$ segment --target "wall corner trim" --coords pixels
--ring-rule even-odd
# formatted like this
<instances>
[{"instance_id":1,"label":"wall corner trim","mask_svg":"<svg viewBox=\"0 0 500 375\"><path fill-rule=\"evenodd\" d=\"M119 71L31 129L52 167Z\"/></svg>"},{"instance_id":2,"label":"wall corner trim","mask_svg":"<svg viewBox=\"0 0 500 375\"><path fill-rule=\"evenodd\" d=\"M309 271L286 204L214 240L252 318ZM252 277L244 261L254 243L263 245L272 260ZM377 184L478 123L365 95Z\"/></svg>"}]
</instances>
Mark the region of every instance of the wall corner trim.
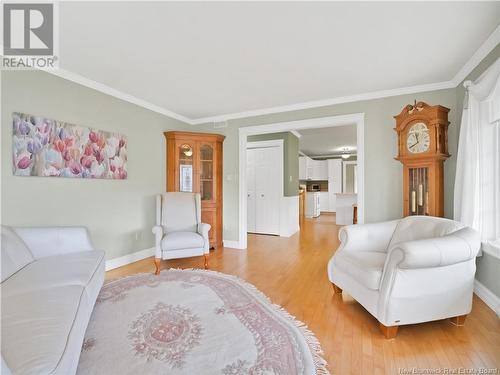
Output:
<instances>
[{"instance_id":1,"label":"wall corner trim","mask_svg":"<svg viewBox=\"0 0 500 375\"><path fill-rule=\"evenodd\" d=\"M106 265L105 269L108 271L120 267L124 266L129 264L149 257L154 256L155 251L154 247L146 249L135 252L119 257L108 260L106 260Z\"/></svg>"},{"instance_id":2,"label":"wall corner trim","mask_svg":"<svg viewBox=\"0 0 500 375\"><path fill-rule=\"evenodd\" d=\"M76 73L62 69L39 69L42 71L92 89L105 94L122 100L160 114L185 123L191 125L192 120L184 116L140 98L136 97L101 83L82 76Z\"/></svg>"},{"instance_id":3,"label":"wall corner trim","mask_svg":"<svg viewBox=\"0 0 500 375\"><path fill-rule=\"evenodd\" d=\"M225 240L223 240L223 245L225 248L229 248L242 250L246 250L246 247L242 247L239 241Z\"/></svg>"},{"instance_id":4,"label":"wall corner trim","mask_svg":"<svg viewBox=\"0 0 500 375\"><path fill-rule=\"evenodd\" d=\"M483 284L476 279L474 281L474 292L488 307L494 311L500 320L500 297L497 296L489 289Z\"/></svg>"},{"instance_id":5,"label":"wall corner trim","mask_svg":"<svg viewBox=\"0 0 500 375\"><path fill-rule=\"evenodd\" d=\"M459 85L479 64L500 42L500 24L497 27L481 45L474 53L471 57L460 70L456 74L451 81L455 87Z\"/></svg>"}]
</instances>

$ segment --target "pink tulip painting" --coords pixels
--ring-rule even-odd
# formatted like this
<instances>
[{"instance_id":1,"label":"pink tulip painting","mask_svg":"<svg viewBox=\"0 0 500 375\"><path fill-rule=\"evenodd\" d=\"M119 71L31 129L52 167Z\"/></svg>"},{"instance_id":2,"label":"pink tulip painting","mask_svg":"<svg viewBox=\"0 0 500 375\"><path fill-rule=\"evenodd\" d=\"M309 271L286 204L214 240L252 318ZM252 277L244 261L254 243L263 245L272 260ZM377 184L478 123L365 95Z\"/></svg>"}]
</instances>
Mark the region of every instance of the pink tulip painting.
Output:
<instances>
[{"instance_id":1,"label":"pink tulip painting","mask_svg":"<svg viewBox=\"0 0 500 375\"><path fill-rule=\"evenodd\" d=\"M71 124L38 116L20 113L13 113L13 174L17 176L42 176L82 178L117 179L127 179L127 140L125 136L115 133L107 132Z\"/></svg>"}]
</instances>

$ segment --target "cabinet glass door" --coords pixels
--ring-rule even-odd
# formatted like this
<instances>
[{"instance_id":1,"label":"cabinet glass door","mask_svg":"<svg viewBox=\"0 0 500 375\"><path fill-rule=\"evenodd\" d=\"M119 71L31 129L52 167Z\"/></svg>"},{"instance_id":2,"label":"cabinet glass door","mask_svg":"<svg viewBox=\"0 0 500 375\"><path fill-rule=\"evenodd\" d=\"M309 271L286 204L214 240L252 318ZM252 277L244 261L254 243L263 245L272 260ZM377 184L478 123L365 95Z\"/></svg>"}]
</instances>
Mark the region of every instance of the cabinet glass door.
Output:
<instances>
[{"instance_id":1,"label":"cabinet glass door","mask_svg":"<svg viewBox=\"0 0 500 375\"><path fill-rule=\"evenodd\" d=\"M184 192L193 192L193 151L193 146L189 144L185 143L179 146L179 191Z\"/></svg>"},{"instance_id":2,"label":"cabinet glass door","mask_svg":"<svg viewBox=\"0 0 500 375\"><path fill-rule=\"evenodd\" d=\"M202 144L200 148L200 192L202 201L212 201L214 198L214 150L212 145L208 144Z\"/></svg>"}]
</instances>

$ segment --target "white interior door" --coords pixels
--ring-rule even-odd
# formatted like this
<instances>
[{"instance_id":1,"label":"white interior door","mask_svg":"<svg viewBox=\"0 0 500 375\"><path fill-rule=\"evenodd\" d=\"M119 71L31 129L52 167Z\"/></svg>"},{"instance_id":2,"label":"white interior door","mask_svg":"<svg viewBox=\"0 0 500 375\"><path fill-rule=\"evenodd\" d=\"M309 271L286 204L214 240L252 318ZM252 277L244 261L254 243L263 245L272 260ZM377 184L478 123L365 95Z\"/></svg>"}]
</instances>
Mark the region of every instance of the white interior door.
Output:
<instances>
[{"instance_id":1,"label":"white interior door","mask_svg":"<svg viewBox=\"0 0 500 375\"><path fill-rule=\"evenodd\" d=\"M247 165L248 211L248 231L254 233L279 235L280 203L282 194L281 187L281 180L284 178L281 172L280 159L281 148L277 147L266 147L247 150Z\"/></svg>"},{"instance_id":2,"label":"white interior door","mask_svg":"<svg viewBox=\"0 0 500 375\"><path fill-rule=\"evenodd\" d=\"M247 231L254 233L256 230L256 211L255 188L255 166L254 162L255 158L255 149L247 149Z\"/></svg>"}]
</instances>

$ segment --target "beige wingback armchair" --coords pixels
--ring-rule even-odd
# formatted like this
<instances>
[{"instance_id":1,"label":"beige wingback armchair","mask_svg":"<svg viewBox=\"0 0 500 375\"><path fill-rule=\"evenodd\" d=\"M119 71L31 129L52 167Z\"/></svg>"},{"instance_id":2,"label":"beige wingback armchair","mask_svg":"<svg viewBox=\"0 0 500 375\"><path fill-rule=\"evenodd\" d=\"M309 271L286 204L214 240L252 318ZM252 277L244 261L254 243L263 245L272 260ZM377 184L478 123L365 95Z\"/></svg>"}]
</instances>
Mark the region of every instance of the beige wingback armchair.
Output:
<instances>
[{"instance_id":1,"label":"beige wingback armchair","mask_svg":"<svg viewBox=\"0 0 500 375\"><path fill-rule=\"evenodd\" d=\"M208 269L209 240L208 235L211 225L201 222L201 201L199 193L169 192L156 196L156 224L152 230L155 235L155 260L156 270L155 274L159 274L161 260L174 259L198 256L204 256L204 267Z\"/></svg>"}]
</instances>

